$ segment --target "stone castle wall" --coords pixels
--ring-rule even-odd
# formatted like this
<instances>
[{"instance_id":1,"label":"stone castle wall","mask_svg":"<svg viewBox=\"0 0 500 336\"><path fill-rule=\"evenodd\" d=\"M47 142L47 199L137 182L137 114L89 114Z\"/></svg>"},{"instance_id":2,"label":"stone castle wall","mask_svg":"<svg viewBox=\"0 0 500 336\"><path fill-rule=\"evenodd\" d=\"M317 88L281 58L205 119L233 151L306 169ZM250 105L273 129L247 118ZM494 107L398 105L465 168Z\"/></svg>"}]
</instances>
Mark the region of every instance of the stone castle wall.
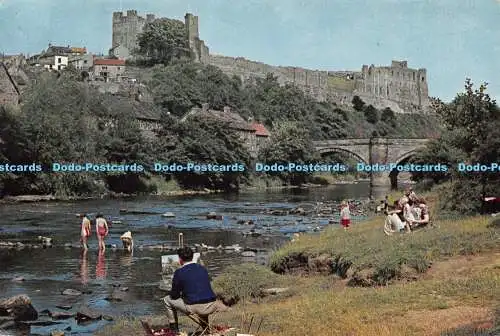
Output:
<instances>
[{"instance_id":1,"label":"stone castle wall","mask_svg":"<svg viewBox=\"0 0 500 336\"><path fill-rule=\"evenodd\" d=\"M282 85L287 83L295 85L318 100L334 102L339 105L351 106L352 99L356 94L366 103L381 109L388 107L398 113L425 112L429 105L426 69L409 69L405 61L393 61L391 66L376 67L372 65L368 68L365 64L360 71L325 71L313 70L296 67L273 66L259 62L251 61L244 58L215 55L210 55L205 62L218 67L228 74L239 76L244 82L256 77L263 78L269 73L273 74Z\"/></svg>"},{"instance_id":2,"label":"stone castle wall","mask_svg":"<svg viewBox=\"0 0 500 336\"><path fill-rule=\"evenodd\" d=\"M426 112L429 106L428 90L426 69L409 69L406 61L392 61L390 66L372 66L363 65L360 71L323 71L306 69L298 67L280 66L274 66L255 61L251 61L241 57L230 57L210 54L209 49L199 37L199 24L198 17L189 13L185 14L186 39L195 61L216 66L228 74L239 76L243 82L251 81L255 78L264 78L269 72L277 77L280 84L293 84L320 101L330 101L339 105L352 106L352 99L356 94L366 103L381 109L389 107L396 113L417 113ZM136 10L128 10L126 16L119 12L113 13L113 47L120 45L132 50L137 46L137 36L142 30L145 24L154 20L155 16L151 14L147 15L146 19L138 16Z\"/></svg>"},{"instance_id":3,"label":"stone castle wall","mask_svg":"<svg viewBox=\"0 0 500 336\"><path fill-rule=\"evenodd\" d=\"M128 10L125 15L121 12L113 12L112 31L112 48L119 46L126 48L131 53L137 46L137 37L142 31L147 22L151 22L155 20L155 15L151 14L147 14L145 18L138 15L136 10Z\"/></svg>"}]
</instances>

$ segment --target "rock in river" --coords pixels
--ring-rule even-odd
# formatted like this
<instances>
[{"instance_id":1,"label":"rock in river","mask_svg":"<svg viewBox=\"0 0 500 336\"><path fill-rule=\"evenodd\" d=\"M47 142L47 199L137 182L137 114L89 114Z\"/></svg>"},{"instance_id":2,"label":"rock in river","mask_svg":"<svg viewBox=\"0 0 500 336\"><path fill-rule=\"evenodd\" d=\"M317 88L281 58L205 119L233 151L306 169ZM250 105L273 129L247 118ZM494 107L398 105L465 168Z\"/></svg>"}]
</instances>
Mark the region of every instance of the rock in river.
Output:
<instances>
[{"instance_id":1,"label":"rock in river","mask_svg":"<svg viewBox=\"0 0 500 336\"><path fill-rule=\"evenodd\" d=\"M62 295L77 296L83 295L81 294L83 293L77 290L71 289L67 289L62 292Z\"/></svg>"},{"instance_id":2,"label":"rock in river","mask_svg":"<svg viewBox=\"0 0 500 336\"><path fill-rule=\"evenodd\" d=\"M65 319L71 318L75 316L75 314L67 312L52 312L48 315L51 317L56 320Z\"/></svg>"},{"instance_id":3,"label":"rock in river","mask_svg":"<svg viewBox=\"0 0 500 336\"><path fill-rule=\"evenodd\" d=\"M97 320L101 319L102 315L101 313L94 311L87 307L83 307L77 312L76 319L79 322L83 322L91 320Z\"/></svg>"},{"instance_id":4,"label":"rock in river","mask_svg":"<svg viewBox=\"0 0 500 336\"><path fill-rule=\"evenodd\" d=\"M18 295L13 297L1 300L0 301L0 316L8 316L13 317L15 321L32 321L38 319L38 313L31 304L31 300L28 296L24 295Z\"/></svg>"}]
</instances>

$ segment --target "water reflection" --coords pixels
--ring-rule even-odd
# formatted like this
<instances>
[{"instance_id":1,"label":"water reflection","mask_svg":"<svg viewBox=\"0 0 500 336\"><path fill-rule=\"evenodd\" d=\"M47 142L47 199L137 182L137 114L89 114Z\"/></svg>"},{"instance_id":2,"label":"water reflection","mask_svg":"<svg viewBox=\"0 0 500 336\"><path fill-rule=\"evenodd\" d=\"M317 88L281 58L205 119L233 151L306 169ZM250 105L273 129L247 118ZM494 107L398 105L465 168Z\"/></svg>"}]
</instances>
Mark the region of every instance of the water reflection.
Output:
<instances>
[{"instance_id":1,"label":"water reflection","mask_svg":"<svg viewBox=\"0 0 500 336\"><path fill-rule=\"evenodd\" d=\"M107 271L106 261L105 257L105 253L103 250L99 250L98 258L96 268L96 279L102 279L102 280L106 279Z\"/></svg>"},{"instance_id":2,"label":"water reflection","mask_svg":"<svg viewBox=\"0 0 500 336\"><path fill-rule=\"evenodd\" d=\"M131 267L133 263L133 252L130 253L126 252L125 252L120 256L119 261L120 265L123 267Z\"/></svg>"},{"instance_id":3,"label":"water reflection","mask_svg":"<svg viewBox=\"0 0 500 336\"><path fill-rule=\"evenodd\" d=\"M88 269L88 265L87 256L88 250L84 250L86 249L82 250L80 260L80 280L83 285L87 285L89 280Z\"/></svg>"}]
</instances>

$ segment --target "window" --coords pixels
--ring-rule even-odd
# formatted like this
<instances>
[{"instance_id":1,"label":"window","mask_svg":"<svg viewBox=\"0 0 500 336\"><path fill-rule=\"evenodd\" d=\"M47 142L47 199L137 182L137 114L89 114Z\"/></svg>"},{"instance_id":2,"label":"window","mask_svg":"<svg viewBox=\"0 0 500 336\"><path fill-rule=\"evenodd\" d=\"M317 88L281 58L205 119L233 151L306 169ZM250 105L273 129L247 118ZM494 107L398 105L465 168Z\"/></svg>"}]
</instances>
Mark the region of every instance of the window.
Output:
<instances>
[{"instance_id":1,"label":"window","mask_svg":"<svg viewBox=\"0 0 500 336\"><path fill-rule=\"evenodd\" d=\"M85 61L82 63L87 64L87 60L83 60Z\"/></svg>"},{"instance_id":2,"label":"window","mask_svg":"<svg viewBox=\"0 0 500 336\"><path fill-rule=\"evenodd\" d=\"M413 81L415 81L415 73L413 73Z\"/></svg>"},{"instance_id":3,"label":"window","mask_svg":"<svg viewBox=\"0 0 500 336\"><path fill-rule=\"evenodd\" d=\"M424 82L425 78L423 76L421 80L423 81L421 82Z\"/></svg>"},{"instance_id":4,"label":"window","mask_svg":"<svg viewBox=\"0 0 500 336\"><path fill-rule=\"evenodd\" d=\"M58 63L62 63L62 59L60 58L58 58Z\"/></svg>"},{"instance_id":5,"label":"window","mask_svg":"<svg viewBox=\"0 0 500 336\"><path fill-rule=\"evenodd\" d=\"M58 70L61 70L61 65L58 65Z\"/></svg>"},{"instance_id":6,"label":"window","mask_svg":"<svg viewBox=\"0 0 500 336\"><path fill-rule=\"evenodd\" d=\"M120 70L120 67L118 67L117 70Z\"/></svg>"}]
</instances>

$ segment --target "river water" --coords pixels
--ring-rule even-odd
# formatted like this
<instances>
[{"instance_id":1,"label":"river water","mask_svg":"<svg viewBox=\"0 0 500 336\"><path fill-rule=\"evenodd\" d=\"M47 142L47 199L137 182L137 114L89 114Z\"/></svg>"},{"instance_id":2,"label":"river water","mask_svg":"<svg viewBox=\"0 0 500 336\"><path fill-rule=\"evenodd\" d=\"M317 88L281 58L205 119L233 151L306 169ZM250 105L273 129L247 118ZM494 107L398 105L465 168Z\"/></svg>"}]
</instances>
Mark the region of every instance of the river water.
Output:
<instances>
[{"instance_id":1,"label":"river water","mask_svg":"<svg viewBox=\"0 0 500 336\"><path fill-rule=\"evenodd\" d=\"M333 187L260 193L244 193L237 195L217 195L163 199L154 197L129 199L30 203L0 205L0 241L22 242L26 243L35 242L38 236L52 237L54 247L43 249L0 249L0 297L7 297L18 294L26 294L32 299L34 307L38 310L62 311L54 306L69 303L74 307L69 312L76 312L80 304L116 317L125 315L136 316L163 313L163 308L160 300L166 293L159 288L161 277L161 256L168 253L149 249L149 245L164 244L177 245L179 232L183 233L185 244L206 244L212 246L238 244L242 247L257 250L270 250L285 241L291 233L326 226L330 218L324 217L314 218L307 216L276 216L262 214L267 209L291 209L301 206L305 208L320 201L339 201L343 199L366 199L371 195L367 182ZM119 236L129 229L133 234L136 248L131 256L120 249L108 248L103 255L98 254L95 236L91 236L89 251L85 254L78 248L64 247L67 243L77 244L79 239L80 221L75 214L88 213L92 218L99 212L112 221L107 243L121 245ZM222 251L203 252L202 258L212 276L217 276L227 266L247 261L239 252ZM72 328L66 334L90 335L109 321L102 321L84 326L76 325L75 319L68 319L57 325L42 327L31 326L32 334L45 335L50 334L50 330ZM128 287L123 301L111 302L104 300L116 286ZM68 288L88 292L71 302L60 292ZM254 229L263 235L256 237L243 234L250 230L249 225L238 224L238 220L254 220ZM224 220L207 220L204 215L212 211L224 216ZM251 261L265 264L268 253L257 253L257 258ZM127 214L119 209L152 212L147 214ZM160 215L168 212L174 213L176 218L165 218ZM12 281L17 277L22 277L25 281ZM355 217L353 222L364 219Z\"/></svg>"}]
</instances>

